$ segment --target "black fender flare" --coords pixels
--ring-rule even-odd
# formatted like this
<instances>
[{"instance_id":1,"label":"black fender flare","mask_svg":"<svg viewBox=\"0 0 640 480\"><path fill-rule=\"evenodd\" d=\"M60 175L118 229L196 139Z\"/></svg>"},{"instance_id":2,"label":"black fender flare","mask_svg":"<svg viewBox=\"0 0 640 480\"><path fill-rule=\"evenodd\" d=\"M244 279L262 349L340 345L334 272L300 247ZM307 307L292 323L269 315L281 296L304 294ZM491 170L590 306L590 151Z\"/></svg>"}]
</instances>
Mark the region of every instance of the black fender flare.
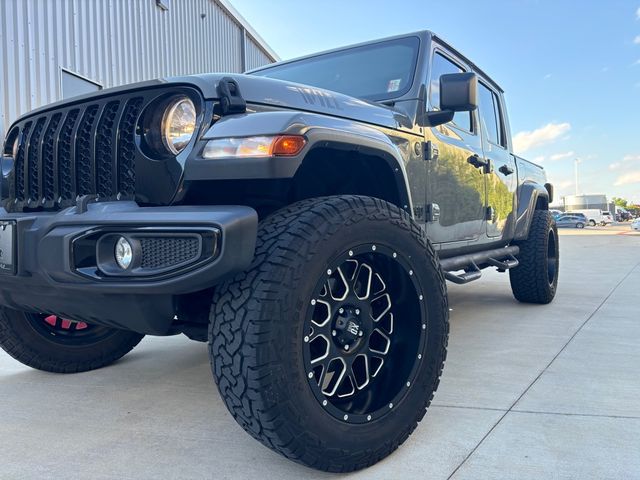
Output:
<instances>
[{"instance_id":1,"label":"black fender flare","mask_svg":"<svg viewBox=\"0 0 640 480\"><path fill-rule=\"evenodd\" d=\"M325 148L356 152L381 158L386 162L392 172L400 203L398 207L412 214L413 209L406 168L412 149L412 142L404 136L391 137L378 129L356 121L307 112L267 111L262 112L224 117L213 125L205 134L187 162L184 177L185 181L216 180L272 179L293 178L309 153L318 148ZM230 137L267 136L270 135L303 135L307 140L307 144L299 154L291 157L221 158L213 160L205 159L200 156L205 142L211 139Z\"/></svg>"},{"instance_id":2,"label":"black fender flare","mask_svg":"<svg viewBox=\"0 0 640 480\"><path fill-rule=\"evenodd\" d=\"M544 198L548 206L550 199L550 193L546 187L535 183L523 183L518 190L516 224L515 229L514 240L522 240L527 239L534 212L536 208L539 198Z\"/></svg>"}]
</instances>

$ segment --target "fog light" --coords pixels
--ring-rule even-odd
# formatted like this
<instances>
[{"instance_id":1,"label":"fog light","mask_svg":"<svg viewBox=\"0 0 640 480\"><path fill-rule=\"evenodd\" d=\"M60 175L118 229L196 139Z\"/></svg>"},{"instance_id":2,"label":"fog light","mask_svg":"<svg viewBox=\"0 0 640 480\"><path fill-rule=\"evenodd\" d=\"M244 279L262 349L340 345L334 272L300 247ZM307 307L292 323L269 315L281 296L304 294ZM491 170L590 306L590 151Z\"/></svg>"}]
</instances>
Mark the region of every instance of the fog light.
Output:
<instances>
[{"instance_id":1,"label":"fog light","mask_svg":"<svg viewBox=\"0 0 640 480\"><path fill-rule=\"evenodd\" d=\"M132 246L128 240L124 237L120 237L116 243L115 248L115 258L118 265L124 270L128 269L132 262L133 256Z\"/></svg>"}]
</instances>

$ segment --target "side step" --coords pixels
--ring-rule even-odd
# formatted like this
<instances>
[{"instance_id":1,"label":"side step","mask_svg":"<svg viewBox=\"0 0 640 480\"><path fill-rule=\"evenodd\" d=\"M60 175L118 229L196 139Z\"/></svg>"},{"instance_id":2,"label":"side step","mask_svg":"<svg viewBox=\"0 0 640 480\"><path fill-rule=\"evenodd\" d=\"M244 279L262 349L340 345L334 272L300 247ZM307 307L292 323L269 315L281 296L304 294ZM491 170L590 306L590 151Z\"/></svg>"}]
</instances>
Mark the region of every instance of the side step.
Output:
<instances>
[{"instance_id":1,"label":"side step","mask_svg":"<svg viewBox=\"0 0 640 480\"><path fill-rule=\"evenodd\" d=\"M444 272L445 278L450 281L457 284L465 284L482 277L481 269L492 265L502 272L515 267L520 263L515 257L519 252L519 246L511 246L507 247L442 259L440 262ZM464 270L464 273L452 273L459 270Z\"/></svg>"}]
</instances>

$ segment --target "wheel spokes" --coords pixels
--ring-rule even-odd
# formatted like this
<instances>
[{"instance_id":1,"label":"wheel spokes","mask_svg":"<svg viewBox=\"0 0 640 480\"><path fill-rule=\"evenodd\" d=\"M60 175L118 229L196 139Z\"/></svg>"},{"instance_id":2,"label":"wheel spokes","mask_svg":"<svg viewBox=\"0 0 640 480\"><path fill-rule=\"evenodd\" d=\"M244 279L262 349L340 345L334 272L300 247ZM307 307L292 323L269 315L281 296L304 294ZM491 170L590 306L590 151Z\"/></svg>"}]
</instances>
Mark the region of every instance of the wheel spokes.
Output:
<instances>
[{"instance_id":1,"label":"wheel spokes","mask_svg":"<svg viewBox=\"0 0 640 480\"><path fill-rule=\"evenodd\" d=\"M391 339L378 328L376 328L372 333L369 339L369 350L375 354L384 355L388 354L391 343Z\"/></svg>"},{"instance_id":2,"label":"wheel spokes","mask_svg":"<svg viewBox=\"0 0 640 480\"><path fill-rule=\"evenodd\" d=\"M373 269L369 265L365 263L361 263L359 267L356 272L354 282L354 292L357 298L361 300L367 300L371 294L371 290L373 275Z\"/></svg>"},{"instance_id":3,"label":"wheel spokes","mask_svg":"<svg viewBox=\"0 0 640 480\"><path fill-rule=\"evenodd\" d=\"M380 372L391 347L391 336L394 331L394 319L391 296L387 291L387 285L380 273L375 271L373 265L359 259L349 258L332 271L328 269L326 278L317 297L311 302L314 307L311 316L311 323L304 341L308 344L310 365L309 378L313 378L324 397L344 399L356 395L365 389ZM361 327L365 336L355 344L344 344L344 322L357 310L356 305L366 315L368 327Z\"/></svg>"},{"instance_id":4,"label":"wheel spokes","mask_svg":"<svg viewBox=\"0 0 640 480\"><path fill-rule=\"evenodd\" d=\"M378 322L384 315L390 311L392 306L390 294L386 293L373 299L370 304L371 306L371 315L374 321L374 322Z\"/></svg>"},{"instance_id":5,"label":"wheel spokes","mask_svg":"<svg viewBox=\"0 0 640 480\"><path fill-rule=\"evenodd\" d=\"M321 328L327 325L330 320L331 320L332 312L331 304L327 301L318 299L316 301L311 320L314 325Z\"/></svg>"}]
</instances>

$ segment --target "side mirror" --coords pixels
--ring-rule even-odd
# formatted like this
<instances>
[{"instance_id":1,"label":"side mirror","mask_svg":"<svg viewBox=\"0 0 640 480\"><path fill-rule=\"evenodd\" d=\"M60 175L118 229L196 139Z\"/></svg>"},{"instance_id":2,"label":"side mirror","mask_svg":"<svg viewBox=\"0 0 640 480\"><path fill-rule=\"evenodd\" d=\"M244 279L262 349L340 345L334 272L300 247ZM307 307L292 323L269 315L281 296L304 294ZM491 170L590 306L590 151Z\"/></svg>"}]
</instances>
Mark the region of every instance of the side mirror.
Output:
<instances>
[{"instance_id":1,"label":"side mirror","mask_svg":"<svg viewBox=\"0 0 640 480\"><path fill-rule=\"evenodd\" d=\"M462 111L474 111L477 107L477 77L475 73L471 72L445 74L440 77L439 82L440 110L427 112L426 117L427 123L431 126L437 126L448 122L453 119L455 112Z\"/></svg>"},{"instance_id":2,"label":"side mirror","mask_svg":"<svg viewBox=\"0 0 640 480\"><path fill-rule=\"evenodd\" d=\"M463 111L474 111L477 107L477 77L475 73L469 72L463 73L445 74L440 77L440 111L450 110L454 112Z\"/></svg>"}]
</instances>

